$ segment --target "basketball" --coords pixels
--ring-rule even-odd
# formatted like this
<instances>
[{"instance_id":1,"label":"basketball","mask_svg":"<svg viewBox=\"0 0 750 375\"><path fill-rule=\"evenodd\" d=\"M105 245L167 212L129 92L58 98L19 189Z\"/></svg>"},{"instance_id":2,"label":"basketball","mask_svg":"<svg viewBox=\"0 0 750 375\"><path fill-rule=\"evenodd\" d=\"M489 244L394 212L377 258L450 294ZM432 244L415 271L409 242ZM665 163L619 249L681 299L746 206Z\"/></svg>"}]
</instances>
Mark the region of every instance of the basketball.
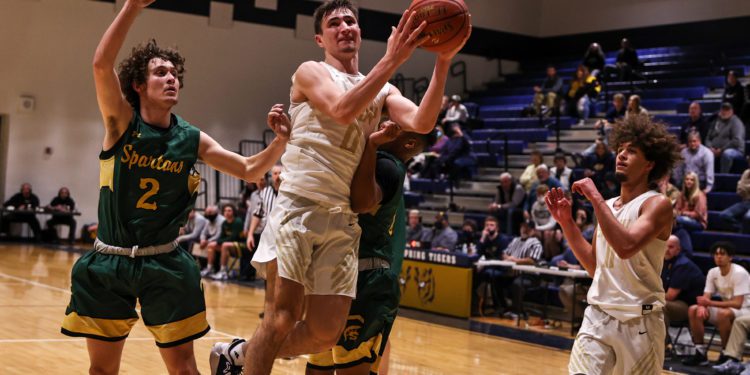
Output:
<instances>
[{"instance_id":1,"label":"basketball","mask_svg":"<svg viewBox=\"0 0 750 375\"><path fill-rule=\"evenodd\" d=\"M429 38L421 47L427 50L434 52L442 52L449 51L458 47L469 32L470 22L468 9L463 0L414 0L408 10L416 12L411 30L416 29L422 22L426 20L427 24L420 37L428 34Z\"/></svg>"}]
</instances>

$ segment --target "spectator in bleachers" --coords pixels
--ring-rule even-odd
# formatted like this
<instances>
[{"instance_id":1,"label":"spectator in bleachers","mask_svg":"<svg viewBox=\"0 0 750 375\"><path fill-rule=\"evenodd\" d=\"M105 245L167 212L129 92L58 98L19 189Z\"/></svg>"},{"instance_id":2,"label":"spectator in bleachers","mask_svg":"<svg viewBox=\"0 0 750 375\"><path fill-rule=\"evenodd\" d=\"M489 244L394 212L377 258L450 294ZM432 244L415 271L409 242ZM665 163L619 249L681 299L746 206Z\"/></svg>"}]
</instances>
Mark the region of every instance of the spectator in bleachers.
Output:
<instances>
[{"instance_id":1,"label":"spectator in bleachers","mask_svg":"<svg viewBox=\"0 0 750 375\"><path fill-rule=\"evenodd\" d=\"M696 350L694 355L684 360L683 363L690 366L705 365L709 363L706 356L707 348L704 342L704 326L706 321L717 327L721 339L722 347L727 344L734 319L750 313L750 274L742 266L732 263L732 259L735 254L734 244L721 241L712 245L711 250L716 266L708 271L703 295L696 298L696 304L689 307L688 313L691 333ZM721 300L717 301L712 300L713 294L718 294ZM727 360L723 355L719 357L719 364Z\"/></svg>"},{"instance_id":2,"label":"spectator in bleachers","mask_svg":"<svg viewBox=\"0 0 750 375\"><path fill-rule=\"evenodd\" d=\"M447 213L440 212L436 215L435 219L433 231L431 238L431 246L433 250L446 251L454 251L458 239L458 235L449 224Z\"/></svg>"},{"instance_id":3,"label":"spectator in bleachers","mask_svg":"<svg viewBox=\"0 0 750 375\"><path fill-rule=\"evenodd\" d=\"M627 112L626 110L625 118L636 115L648 115L648 110L641 105L641 99L639 95L631 95L628 101Z\"/></svg>"},{"instance_id":4,"label":"spectator in bleachers","mask_svg":"<svg viewBox=\"0 0 750 375\"><path fill-rule=\"evenodd\" d=\"M432 238L432 234L430 229L423 226L422 223L422 217L420 211L415 209L409 211L407 220L406 237L407 244L411 247L421 248L425 244L430 242Z\"/></svg>"},{"instance_id":5,"label":"spectator in bleachers","mask_svg":"<svg viewBox=\"0 0 750 375\"><path fill-rule=\"evenodd\" d=\"M511 174L507 172L503 172L500 176L500 183L497 187L497 192L493 201L489 207L489 213L496 216L504 229L505 228L507 234L517 233L517 225L523 216L523 210L526 193L521 184L515 182Z\"/></svg>"},{"instance_id":6,"label":"spectator in bleachers","mask_svg":"<svg viewBox=\"0 0 750 375\"><path fill-rule=\"evenodd\" d=\"M466 125L468 118L468 111L466 107L461 103L461 98L459 95L453 94L450 99L448 108L444 117L441 122L445 128L453 128L454 125L459 125L462 127Z\"/></svg>"},{"instance_id":7,"label":"spectator in bleachers","mask_svg":"<svg viewBox=\"0 0 750 375\"><path fill-rule=\"evenodd\" d=\"M551 176L550 171L546 164L540 164L536 169L537 180L532 186L530 190L529 197L530 197L527 201L527 211L531 209L531 207L535 200L535 196L537 189L540 185L545 185L549 188L563 188L561 182L554 177Z\"/></svg>"},{"instance_id":8,"label":"spectator in bleachers","mask_svg":"<svg viewBox=\"0 0 750 375\"><path fill-rule=\"evenodd\" d=\"M593 43L589 45L589 46L583 57L582 65L586 67L588 71L592 72L595 76L603 70L605 63L605 56L603 51L601 47L598 43Z\"/></svg>"},{"instance_id":9,"label":"spectator in bleachers","mask_svg":"<svg viewBox=\"0 0 750 375\"><path fill-rule=\"evenodd\" d=\"M734 162L737 160L744 158L745 144L745 128L741 121L735 114L731 103L727 102L723 102L720 107L719 116L709 130L706 141L706 146L712 149L715 158L720 158L720 173L729 173Z\"/></svg>"},{"instance_id":10,"label":"spectator in bleachers","mask_svg":"<svg viewBox=\"0 0 750 375\"><path fill-rule=\"evenodd\" d=\"M214 254L220 251L220 268L219 272L209 276L215 280L226 280L229 278L228 269L228 262L230 255L238 257L242 257L241 253L244 247L246 249L245 241L243 237L243 220L235 216L236 208L230 204L225 204L222 208L223 215L225 219L221 227L221 233L218 239L208 245L208 258L209 262L214 261Z\"/></svg>"},{"instance_id":11,"label":"spectator in bleachers","mask_svg":"<svg viewBox=\"0 0 750 375\"><path fill-rule=\"evenodd\" d=\"M484 227L481 236L477 245L477 255L487 260L501 260L503 257L503 251L506 249L512 238L504 235L500 232L497 219L489 215L485 220ZM483 308L485 296L486 284L493 285L493 291L496 292L494 284L502 276L507 273L507 268L491 267L485 267L477 271L477 293L479 297L479 308L480 314L483 314ZM493 300L496 307L505 304L499 298L495 298L498 293L494 293Z\"/></svg>"},{"instance_id":12,"label":"spectator in bleachers","mask_svg":"<svg viewBox=\"0 0 750 375\"><path fill-rule=\"evenodd\" d=\"M77 223L71 213L75 211L75 201L70 197L70 193L68 187L63 187L59 189L58 194L50 203L47 208L52 211L52 216L46 223L47 229L54 229L55 226L60 225L64 225L68 226L68 244L74 244Z\"/></svg>"},{"instance_id":13,"label":"spectator in bleachers","mask_svg":"<svg viewBox=\"0 0 750 375\"><path fill-rule=\"evenodd\" d=\"M690 232L706 230L707 226L707 221L708 215L706 195L699 187L698 177L696 173L692 172L688 172L685 176L683 182L682 194L680 196L674 209L677 226Z\"/></svg>"},{"instance_id":14,"label":"spectator in bleachers","mask_svg":"<svg viewBox=\"0 0 750 375\"><path fill-rule=\"evenodd\" d=\"M640 66L640 62L636 51L632 46L631 42L627 38L623 38L621 42L621 48L617 54L615 67L617 71L619 81L632 80L637 74L637 70Z\"/></svg>"},{"instance_id":15,"label":"spectator in bleachers","mask_svg":"<svg viewBox=\"0 0 750 375\"><path fill-rule=\"evenodd\" d=\"M625 103L625 96L621 93L617 93L613 97L612 102L612 106L607 112L604 119L600 119L594 124L594 128L598 130L601 138L608 145L609 136L616 121L625 117L627 110ZM592 145L583 153L586 154L592 153L595 145Z\"/></svg>"},{"instance_id":16,"label":"spectator in bleachers","mask_svg":"<svg viewBox=\"0 0 750 375\"><path fill-rule=\"evenodd\" d=\"M536 189L536 198L530 209L530 217L534 224L538 235L543 244L544 254L543 258L548 260L560 253L560 244L561 238L556 238L561 234L556 230L557 223L550 213L545 200L545 196L550 189L546 184L540 184Z\"/></svg>"},{"instance_id":17,"label":"spectator in bleachers","mask_svg":"<svg viewBox=\"0 0 750 375\"><path fill-rule=\"evenodd\" d=\"M601 191L601 195L605 200L616 197L620 195L620 184L615 174L613 173L607 173L604 177L604 184Z\"/></svg>"},{"instance_id":18,"label":"spectator in bleachers","mask_svg":"<svg viewBox=\"0 0 750 375\"><path fill-rule=\"evenodd\" d=\"M750 169L746 169L737 183L736 191L742 200L734 204L719 213L722 226L736 232L741 232L746 234L750 234Z\"/></svg>"},{"instance_id":19,"label":"spectator in bleachers","mask_svg":"<svg viewBox=\"0 0 750 375\"><path fill-rule=\"evenodd\" d=\"M613 174L615 170L615 157L603 140L597 140L594 153L585 156L583 162L584 176L592 179L593 181L599 189L603 189L605 186L605 176L608 174Z\"/></svg>"},{"instance_id":20,"label":"spectator in bleachers","mask_svg":"<svg viewBox=\"0 0 750 375\"><path fill-rule=\"evenodd\" d=\"M209 244L214 243L218 239L221 234L222 225L225 219L218 211L218 207L215 205L209 205L204 211L204 216L207 220L206 225L200 237L199 249L207 251ZM215 264L215 260L207 257L207 266L201 272L201 276L207 276L215 272L212 265Z\"/></svg>"},{"instance_id":21,"label":"spectator in bleachers","mask_svg":"<svg viewBox=\"0 0 750 375\"><path fill-rule=\"evenodd\" d=\"M727 72L724 92L722 96L722 101L731 103L735 114L739 115L742 114L743 107L745 103L745 92L744 88L737 78L736 73L733 69Z\"/></svg>"},{"instance_id":22,"label":"spectator in bleachers","mask_svg":"<svg viewBox=\"0 0 750 375\"><path fill-rule=\"evenodd\" d=\"M588 119L590 114L591 101L595 101L601 90L601 86L596 76L590 73L589 68L583 65L577 68L574 79L571 81L567 96L567 108L569 116L576 117L582 121Z\"/></svg>"},{"instance_id":23,"label":"spectator in bleachers","mask_svg":"<svg viewBox=\"0 0 750 375\"><path fill-rule=\"evenodd\" d=\"M2 219L2 233L9 233L9 224L13 222L27 223L32 230L35 242L41 240L41 227L34 211L39 207L40 203L39 199L32 191L32 186L28 183L23 183L19 192L15 194L2 205L7 209L15 211L6 213Z\"/></svg>"},{"instance_id":24,"label":"spectator in bleachers","mask_svg":"<svg viewBox=\"0 0 750 375\"><path fill-rule=\"evenodd\" d=\"M567 160L564 154L560 153L556 153L554 157L554 166L550 170L551 175L560 182L561 185L564 190L568 190L570 187L570 182L572 173L572 169L566 166Z\"/></svg>"},{"instance_id":25,"label":"spectator in bleachers","mask_svg":"<svg viewBox=\"0 0 750 375\"><path fill-rule=\"evenodd\" d=\"M674 178L677 183L681 182L686 174L692 172L697 174L701 189L706 193L712 190L714 182L714 155L709 148L701 144L700 134L697 132L691 132L688 136L688 140L687 147L682 149L681 152L683 163L676 167L674 173Z\"/></svg>"},{"instance_id":26,"label":"spectator in bleachers","mask_svg":"<svg viewBox=\"0 0 750 375\"><path fill-rule=\"evenodd\" d=\"M687 121L681 125L680 134L680 141L683 145L688 143L688 137L691 132L698 132L700 135L700 140L705 141L708 134L710 126L710 124L707 119L703 116L701 107L699 102L693 101L689 106L689 112L688 110L689 117Z\"/></svg>"},{"instance_id":27,"label":"spectator in bleachers","mask_svg":"<svg viewBox=\"0 0 750 375\"><path fill-rule=\"evenodd\" d=\"M472 167L477 164L471 152L470 144L468 139L464 134L460 125L455 123L451 128L451 136L436 155L436 159L430 164L431 171L428 171L429 178L436 178L439 176L447 175L450 181L453 183L457 182L458 177L463 175Z\"/></svg>"},{"instance_id":28,"label":"spectator in bleachers","mask_svg":"<svg viewBox=\"0 0 750 375\"><path fill-rule=\"evenodd\" d=\"M176 240L181 247L191 253L194 244L199 243L201 235L207 224L208 220L194 209L191 209L188 215L188 219L183 228L181 228L181 233Z\"/></svg>"},{"instance_id":29,"label":"spectator in bleachers","mask_svg":"<svg viewBox=\"0 0 750 375\"><path fill-rule=\"evenodd\" d=\"M462 231L458 235L458 240L454 249L465 254L473 254L476 250L476 246L479 240L479 234L477 231L477 222L472 219L465 219L462 227Z\"/></svg>"},{"instance_id":30,"label":"spectator in bleachers","mask_svg":"<svg viewBox=\"0 0 750 375\"><path fill-rule=\"evenodd\" d=\"M528 193L532 187L532 185L538 181L536 170L537 167L542 164L543 160L542 152L535 150L530 153L530 163L524 170L519 179L520 184L523 186L524 190Z\"/></svg>"},{"instance_id":31,"label":"spectator in bleachers","mask_svg":"<svg viewBox=\"0 0 750 375\"><path fill-rule=\"evenodd\" d=\"M658 186L659 191L669 199L673 207L676 206L677 202L681 195L681 191L674 185L669 181L669 176L667 176L659 181Z\"/></svg>"},{"instance_id":32,"label":"spectator in bleachers","mask_svg":"<svg viewBox=\"0 0 750 375\"><path fill-rule=\"evenodd\" d=\"M534 86L534 97L533 106L536 114L542 114L546 110L542 107L545 106L547 111L554 109L556 107L558 96L562 93L563 83L562 79L557 74L557 69L553 66L548 66L546 72L546 77L541 86Z\"/></svg>"},{"instance_id":33,"label":"spectator in bleachers","mask_svg":"<svg viewBox=\"0 0 750 375\"><path fill-rule=\"evenodd\" d=\"M664 308L665 326L669 327L670 322L687 322L689 306L695 305L697 296L702 295L705 283L705 277L699 267L682 252L679 239L673 235L668 238L661 276L665 293L666 305Z\"/></svg>"}]
</instances>

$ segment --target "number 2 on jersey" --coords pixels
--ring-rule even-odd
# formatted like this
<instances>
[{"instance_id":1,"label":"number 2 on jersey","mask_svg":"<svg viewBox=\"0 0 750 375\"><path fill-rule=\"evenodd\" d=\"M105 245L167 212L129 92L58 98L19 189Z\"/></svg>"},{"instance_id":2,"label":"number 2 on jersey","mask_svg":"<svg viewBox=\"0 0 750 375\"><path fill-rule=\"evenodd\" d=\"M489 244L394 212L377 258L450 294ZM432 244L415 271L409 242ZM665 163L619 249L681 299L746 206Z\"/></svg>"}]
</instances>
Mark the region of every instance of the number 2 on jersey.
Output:
<instances>
[{"instance_id":1,"label":"number 2 on jersey","mask_svg":"<svg viewBox=\"0 0 750 375\"><path fill-rule=\"evenodd\" d=\"M141 196L136 205L136 208L140 208L150 210L156 210L157 208L156 202L146 202L149 198L155 195L159 190L159 183L157 179L151 178L141 178L139 187L143 190L150 189Z\"/></svg>"}]
</instances>

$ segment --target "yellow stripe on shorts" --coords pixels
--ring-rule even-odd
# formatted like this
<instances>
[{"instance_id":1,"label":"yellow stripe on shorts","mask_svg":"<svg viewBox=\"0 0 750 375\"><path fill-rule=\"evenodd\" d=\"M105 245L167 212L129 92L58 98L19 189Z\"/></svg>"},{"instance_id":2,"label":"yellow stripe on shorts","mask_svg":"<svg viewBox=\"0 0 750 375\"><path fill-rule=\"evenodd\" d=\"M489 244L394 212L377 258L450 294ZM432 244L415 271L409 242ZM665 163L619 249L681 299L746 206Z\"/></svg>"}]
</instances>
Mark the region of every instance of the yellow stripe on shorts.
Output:
<instances>
[{"instance_id":1,"label":"yellow stripe on shorts","mask_svg":"<svg viewBox=\"0 0 750 375\"><path fill-rule=\"evenodd\" d=\"M207 330L209 326L206 317L206 311L201 312L183 320L173 322L159 325L147 326L155 338L156 342L162 344L168 344L199 334Z\"/></svg>"},{"instance_id":2,"label":"yellow stripe on shorts","mask_svg":"<svg viewBox=\"0 0 750 375\"><path fill-rule=\"evenodd\" d=\"M79 315L75 312L72 312L64 317L62 328L74 334L97 336L104 338L118 338L127 336L135 323L137 322L138 318L122 319L105 319L88 317Z\"/></svg>"}]
</instances>

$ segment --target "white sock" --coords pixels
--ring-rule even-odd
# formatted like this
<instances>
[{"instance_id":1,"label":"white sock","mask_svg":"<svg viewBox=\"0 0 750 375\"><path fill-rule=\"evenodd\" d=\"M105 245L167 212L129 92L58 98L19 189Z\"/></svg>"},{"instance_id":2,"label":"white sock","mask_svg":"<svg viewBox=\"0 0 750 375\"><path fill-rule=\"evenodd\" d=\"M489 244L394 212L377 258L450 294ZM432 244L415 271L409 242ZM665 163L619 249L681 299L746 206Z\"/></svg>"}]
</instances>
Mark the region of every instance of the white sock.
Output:
<instances>
[{"instance_id":1,"label":"white sock","mask_svg":"<svg viewBox=\"0 0 750 375\"><path fill-rule=\"evenodd\" d=\"M244 341L228 348L228 355L233 365L238 366L244 366Z\"/></svg>"}]
</instances>

